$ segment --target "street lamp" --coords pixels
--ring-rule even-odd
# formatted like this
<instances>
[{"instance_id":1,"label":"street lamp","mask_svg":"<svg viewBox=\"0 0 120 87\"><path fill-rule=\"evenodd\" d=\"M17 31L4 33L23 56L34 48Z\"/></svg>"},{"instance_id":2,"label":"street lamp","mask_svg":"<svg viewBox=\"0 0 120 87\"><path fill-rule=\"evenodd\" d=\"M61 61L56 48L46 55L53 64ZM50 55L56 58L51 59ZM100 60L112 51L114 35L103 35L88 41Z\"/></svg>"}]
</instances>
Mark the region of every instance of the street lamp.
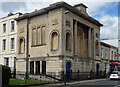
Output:
<instances>
[{"instance_id":1,"label":"street lamp","mask_svg":"<svg viewBox=\"0 0 120 87\"><path fill-rule=\"evenodd\" d=\"M14 57L14 76L12 77L16 78L16 57Z\"/></svg>"}]
</instances>

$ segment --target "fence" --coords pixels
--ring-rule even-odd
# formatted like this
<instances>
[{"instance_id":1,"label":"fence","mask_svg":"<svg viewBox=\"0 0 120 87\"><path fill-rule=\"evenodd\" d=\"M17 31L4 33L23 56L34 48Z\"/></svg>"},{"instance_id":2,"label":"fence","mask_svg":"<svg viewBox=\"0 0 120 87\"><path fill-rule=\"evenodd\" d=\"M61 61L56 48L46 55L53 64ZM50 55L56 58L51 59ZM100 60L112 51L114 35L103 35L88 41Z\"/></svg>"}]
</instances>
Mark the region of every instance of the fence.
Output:
<instances>
[{"instance_id":1,"label":"fence","mask_svg":"<svg viewBox=\"0 0 120 87\"><path fill-rule=\"evenodd\" d=\"M40 74L42 73L38 74L30 74L29 72L29 79L37 79L42 80L57 81L65 81L63 80L70 81L74 81L85 80L90 79L103 78L107 77L107 76L106 72L101 72L103 71L98 72L94 72L90 71L91 72L66 72L66 74L63 72L48 72L45 74ZM16 77L19 78L23 78L24 80L25 76L25 72L16 72Z\"/></svg>"}]
</instances>

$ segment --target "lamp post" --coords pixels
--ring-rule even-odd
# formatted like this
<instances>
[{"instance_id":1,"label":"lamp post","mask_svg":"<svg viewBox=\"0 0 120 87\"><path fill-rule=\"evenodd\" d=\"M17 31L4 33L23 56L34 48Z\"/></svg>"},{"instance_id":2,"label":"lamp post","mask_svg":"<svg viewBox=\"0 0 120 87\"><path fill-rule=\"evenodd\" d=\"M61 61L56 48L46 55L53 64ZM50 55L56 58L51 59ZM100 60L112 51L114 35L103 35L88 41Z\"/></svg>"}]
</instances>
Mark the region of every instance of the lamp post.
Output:
<instances>
[{"instance_id":1,"label":"lamp post","mask_svg":"<svg viewBox=\"0 0 120 87\"><path fill-rule=\"evenodd\" d=\"M14 57L14 76L12 77L16 78L16 57Z\"/></svg>"}]
</instances>

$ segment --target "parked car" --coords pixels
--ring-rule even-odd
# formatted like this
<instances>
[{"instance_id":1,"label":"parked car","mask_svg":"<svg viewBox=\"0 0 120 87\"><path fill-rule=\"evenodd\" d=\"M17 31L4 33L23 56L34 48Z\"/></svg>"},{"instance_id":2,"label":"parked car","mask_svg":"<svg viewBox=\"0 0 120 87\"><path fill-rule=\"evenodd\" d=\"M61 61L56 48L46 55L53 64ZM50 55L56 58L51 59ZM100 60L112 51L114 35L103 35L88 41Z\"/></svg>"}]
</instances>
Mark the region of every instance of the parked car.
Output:
<instances>
[{"instance_id":1,"label":"parked car","mask_svg":"<svg viewBox=\"0 0 120 87\"><path fill-rule=\"evenodd\" d=\"M120 79L120 71L113 71L110 75L110 80L115 79Z\"/></svg>"}]
</instances>

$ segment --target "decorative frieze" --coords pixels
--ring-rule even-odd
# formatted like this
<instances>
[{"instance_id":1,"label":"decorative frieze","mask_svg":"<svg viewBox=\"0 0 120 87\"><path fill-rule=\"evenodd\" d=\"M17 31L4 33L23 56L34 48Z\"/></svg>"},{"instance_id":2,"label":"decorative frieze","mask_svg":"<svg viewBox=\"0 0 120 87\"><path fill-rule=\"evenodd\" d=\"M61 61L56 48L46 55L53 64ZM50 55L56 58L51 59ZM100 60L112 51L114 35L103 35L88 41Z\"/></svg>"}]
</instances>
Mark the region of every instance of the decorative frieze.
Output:
<instances>
[{"instance_id":1,"label":"decorative frieze","mask_svg":"<svg viewBox=\"0 0 120 87\"><path fill-rule=\"evenodd\" d=\"M20 31L20 33L23 33L24 32L24 28L21 28Z\"/></svg>"},{"instance_id":2,"label":"decorative frieze","mask_svg":"<svg viewBox=\"0 0 120 87\"><path fill-rule=\"evenodd\" d=\"M57 25L58 23L58 19L54 19L53 21L52 19L52 25Z\"/></svg>"}]
</instances>

